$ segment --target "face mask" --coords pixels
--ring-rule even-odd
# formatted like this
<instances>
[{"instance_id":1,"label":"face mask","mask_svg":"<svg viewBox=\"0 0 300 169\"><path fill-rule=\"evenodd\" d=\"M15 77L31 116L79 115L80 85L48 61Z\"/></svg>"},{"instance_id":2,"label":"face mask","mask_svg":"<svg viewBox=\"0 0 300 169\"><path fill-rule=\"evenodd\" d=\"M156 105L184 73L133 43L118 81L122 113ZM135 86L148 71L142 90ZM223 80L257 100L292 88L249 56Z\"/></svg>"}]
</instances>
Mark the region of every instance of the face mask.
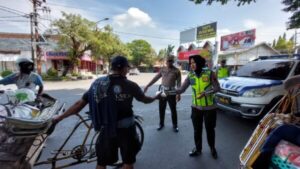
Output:
<instances>
[{"instance_id":1,"label":"face mask","mask_svg":"<svg viewBox=\"0 0 300 169\"><path fill-rule=\"evenodd\" d=\"M31 63L22 63L24 64L20 64L20 72L26 74L30 74L33 70L33 64Z\"/></svg>"}]
</instances>

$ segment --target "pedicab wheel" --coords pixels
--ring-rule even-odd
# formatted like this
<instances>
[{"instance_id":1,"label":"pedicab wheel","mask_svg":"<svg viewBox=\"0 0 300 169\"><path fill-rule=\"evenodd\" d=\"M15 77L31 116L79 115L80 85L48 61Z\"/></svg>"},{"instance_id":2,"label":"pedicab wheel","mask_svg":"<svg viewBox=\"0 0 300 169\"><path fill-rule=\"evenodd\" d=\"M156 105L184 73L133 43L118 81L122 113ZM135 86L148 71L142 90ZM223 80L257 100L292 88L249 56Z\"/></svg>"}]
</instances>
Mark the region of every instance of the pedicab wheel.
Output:
<instances>
[{"instance_id":1,"label":"pedicab wheel","mask_svg":"<svg viewBox=\"0 0 300 169\"><path fill-rule=\"evenodd\" d=\"M72 154L72 158L79 160L83 158L88 152L87 147L83 145L79 145L77 146L76 146L72 149L71 154Z\"/></svg>"},{"instance_id":2,"label":"pedicab wheel","mask_svg":"<svg viewBox=\"0 0 300 169\"><path fill-rule=\"evenodd\" d=\"M135 122L136 126L136 130L140 144L141 148L142 147L144 140L144 132L142 127L140 123L139 122Z\"/></svg>"}]
</instances>

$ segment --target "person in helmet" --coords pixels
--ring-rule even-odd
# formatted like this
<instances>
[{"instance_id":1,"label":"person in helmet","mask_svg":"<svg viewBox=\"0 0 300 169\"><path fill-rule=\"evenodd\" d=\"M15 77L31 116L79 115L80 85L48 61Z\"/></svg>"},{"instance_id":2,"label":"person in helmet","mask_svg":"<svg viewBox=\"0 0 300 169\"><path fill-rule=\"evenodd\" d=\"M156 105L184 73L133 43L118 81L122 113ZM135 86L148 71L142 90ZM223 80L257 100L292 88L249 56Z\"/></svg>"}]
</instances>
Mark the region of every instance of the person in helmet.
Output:
<instances>
[{"instance_id":1,"label":"person in helmet","mask_svg":"<svg viewBox=\"0 0 300 169\"><path fill-rule=\"evenodd\" d=\"M19 58L16 62L19 72L15 73L12 74L0 80L0 84L7 85L12 84L16 84L19 90L21 88L26 88L31 89L34 91L36 90L36 86L39 86L37 95L38 94L39 96L43 91L43 82L41 76L36 73L33 72L34 68L34 65L33 61L27 58Z\"/></svg>"}]
</instances>

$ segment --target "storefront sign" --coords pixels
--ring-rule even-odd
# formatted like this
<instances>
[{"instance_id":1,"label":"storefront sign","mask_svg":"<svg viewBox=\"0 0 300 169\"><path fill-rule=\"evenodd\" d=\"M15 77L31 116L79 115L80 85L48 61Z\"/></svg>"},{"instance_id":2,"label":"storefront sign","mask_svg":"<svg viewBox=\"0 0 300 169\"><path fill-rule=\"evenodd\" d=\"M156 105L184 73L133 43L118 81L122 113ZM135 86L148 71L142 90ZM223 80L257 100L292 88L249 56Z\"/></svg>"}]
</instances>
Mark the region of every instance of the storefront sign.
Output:
<instances>
[{"instance_id":1,"label":"storefront sign","mask_svg":"<svg viewBox=\"0 0 300 169\"><path fill-rule=\"evenodd\" d=\"M192 51L187 51L179 52L178 55L178 60L181 61L187 61L189 60L189 56L196 55L200 55L206 59L207 60L211 60L211 57L209 51L205 50L190 50Z\"/></svg>"},{"instance_id":2,"label":"storefront sign","mask_svg":"<svg viewBox=\"0 0 300 169\"><path fill-rule=\"evenodd\" d=\"M215 22L213 23L197 27L197 40L201 40L211 38L216 36L217 22Z\"/></svg>"},{"instance_id":3,"label":"storefront sign","mask_svg":"<svg viewBox=\"0 0 300 169\"><path fill-rule=\"evenodd\" d=\"M49 51L45 53L46 57L46 59L53 60L67 60L68 58L67 59L68 52L61 52L53 51Z\"/></svg>"},{"instance_id":4,"label":"storefront sign","mask_svg":"<svg viewBox=\"0 0 300 169\"><path fill-rule=\"evenodd\" d=\"M256 30L254 29L250 30L249 30L232 34L224 36L221 37L221 51L234 50L246 48L248 48L254 45L256 36Z\"/></svg>"}]
</instances>

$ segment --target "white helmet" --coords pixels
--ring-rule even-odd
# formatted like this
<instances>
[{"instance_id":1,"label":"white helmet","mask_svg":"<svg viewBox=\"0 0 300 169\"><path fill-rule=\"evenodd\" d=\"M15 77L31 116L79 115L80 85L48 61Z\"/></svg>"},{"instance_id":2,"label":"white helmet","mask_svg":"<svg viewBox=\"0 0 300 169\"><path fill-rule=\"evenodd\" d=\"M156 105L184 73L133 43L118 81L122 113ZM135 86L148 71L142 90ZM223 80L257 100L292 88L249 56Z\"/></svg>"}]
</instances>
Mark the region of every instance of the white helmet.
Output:
<instances>
[{"instance_id":1,"label":"white helmet","mask_svg":"<svg viewBox=\"0 0 300 169\"><path fill-rule=\"evenodd\" d=\"M25 62L32 63L34 62L30 59L25 57L20 57L22 58L18 58L16 61L16 64L19 65L19 64Z\"/></svg>"},{"instance_id":2,"label":"white helmet","mask_svg":"<svg viewBox=\"0 0 300 169\"><path fill-rule=\"evenodd\" d=\"M19 57L16 61L16 64L21 73L29 74L30 72L34 70L34 64L32 60L24 57L20 58Z\"/></svg>"}]
</instances>

